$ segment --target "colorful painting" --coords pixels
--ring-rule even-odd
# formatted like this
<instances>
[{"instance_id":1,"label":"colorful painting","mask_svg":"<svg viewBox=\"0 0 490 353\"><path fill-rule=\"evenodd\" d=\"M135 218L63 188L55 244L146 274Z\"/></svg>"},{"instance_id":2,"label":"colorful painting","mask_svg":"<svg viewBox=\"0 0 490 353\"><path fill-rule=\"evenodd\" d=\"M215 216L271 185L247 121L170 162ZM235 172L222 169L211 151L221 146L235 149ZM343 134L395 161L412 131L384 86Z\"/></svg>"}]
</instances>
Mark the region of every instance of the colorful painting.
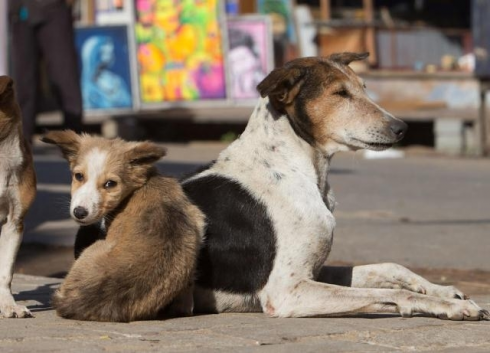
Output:
<instances>
[{"instance_id":1,"label":"colorful painting","mask_svg":"<svg viewBox=\"0 0 490 353\"><path fill-rule=\"evenodd\" d=\"M219 0L136 0L136 8L137 22L135 26L135 34L137 45L137 54L141 100L143 104L152 103L226 99L226 88L221 30L219 23L221 9Z\"/></svg>"},{"instance_id":2,"label":"colorful painting","mask_svg":"<svg viewBox=\"0 0 490 353\"><path fill-rule=\"evenodd\" d=\"M231 88L231 96L235 99L251 99L258 98L259 94L256 87L273 68L273 53L272 32L270 20L268 16L243 16L229 18L227 23L228 31L228 42L229 46L228 57L229 73Z\"/></svg>"},{"instance_id":3,"label":"colorful painting","mask_svg":"<svg viewBox=\"0 0 490 353\"><path fill-rule=\"evenodd\" d=\"M111 26L109 27L91 27L77 28L75 38L76 46L79 56L81 72L81 79L83 106L85 110L116 109L132 108L131 72L130 67L130 52L128 46L128 32L126 26Z\"/></svg>"}]
</instances>

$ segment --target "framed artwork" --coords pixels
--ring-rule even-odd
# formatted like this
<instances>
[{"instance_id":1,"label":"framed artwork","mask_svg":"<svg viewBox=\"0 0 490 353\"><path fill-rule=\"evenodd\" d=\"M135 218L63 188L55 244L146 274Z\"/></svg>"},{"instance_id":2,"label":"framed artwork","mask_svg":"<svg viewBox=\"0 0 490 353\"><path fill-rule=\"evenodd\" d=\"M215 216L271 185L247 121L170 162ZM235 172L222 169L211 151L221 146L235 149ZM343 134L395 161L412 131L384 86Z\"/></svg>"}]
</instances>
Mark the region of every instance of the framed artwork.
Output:
<instances>
[{"instance_id":1,"label":"framed artwork","mask_svg":"<svg viewBox=\"0 0 490 353\"><path fill-rule=\"evenodd\" d=\"M275 36L286 38L291 43L296 43L296 36L295 25L293 17L293 4L292 0L257 0L257 12L261 14L267 14L271 16L273 24Z\"/></svg>"},{"instance_id":2,"label":"framed artwork","mask_svg":"<svg viewBox=\"0 0 490 353\"><path fill-rule=\"evenodd\" d=\"M230 90L229 90L231 98L238 101L251 100L255 102L259 95L256 87L274 67L272 28L269 16L248 16L232 17L227 20L228 38L228 67Z\"/></svg>"},{"instance_id":3,"label":"framed artwork","mask_svg":"<svg viewBox=\"0 0 490 353\"><path fill-rule=\"evenodd\" d=\"M79 58L83 103L84 111L130 110L133 108L133 95L131 61L131 52L128 42L128 26L95 26L93 27L78 27L75 31L75 42Z\"/></svg>"},{"instance_id":4,"label":"framed artwork","mask_svg":"<svg viewBox=\"0 0 490 353\"><path fill-rule=\"evenodd\" d=\"M218 0L135 0L136 21L135 30L139 84L141 106L145 108L180 105L178 103L207 102L214 104L220 101L226 102L226 95L227 89L225 73L224 39L227 33L222 33L220 24L224 21L222 2Z\"/></svg>"},{"instance_id":5,"label":"framed artwork","mask_svg":"<svg viewBox=\"0 0 490 353\"><path fill-rule=\"evenodd\" d=\"M117 24L131 24L134 18L134 9L133 0L95 0L95 20L96 24L100 25Z\"/></svg>"}]
</instances>

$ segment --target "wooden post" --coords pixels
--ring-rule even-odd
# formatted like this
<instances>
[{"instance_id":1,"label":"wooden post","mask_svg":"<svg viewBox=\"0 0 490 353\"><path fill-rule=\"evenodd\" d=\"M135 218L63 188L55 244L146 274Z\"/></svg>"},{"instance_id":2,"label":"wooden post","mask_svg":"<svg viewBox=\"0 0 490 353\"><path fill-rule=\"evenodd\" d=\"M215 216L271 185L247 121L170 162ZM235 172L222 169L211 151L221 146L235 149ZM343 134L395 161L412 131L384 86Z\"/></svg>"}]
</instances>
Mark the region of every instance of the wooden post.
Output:
<instances>
[{"instance_id":1,"label":"wooden post","mask_svg":"<svg viewBox=\"0 0 490 353\"><path fill-rule=\"evenodd\" d=\"M363 0L363 4L364 20L368 23L368 27L366 29L365 39L366 41L366 48L370 53L370 57L369 55L368 62L373 66L377 61L376 54L375 35L373 23L374 21L374 9L373 0Z\"/></svg>"},{"instance_id":2,"label":"wooden post","mask_svg":"<svg viewBox=\"0 0 490 353\"><path fill-rule=\"evenodd\" d=\"M331 1L329 0L320 0L320 14L321 20L327 21L331 19Z\"/></svg>"}]
</instances>

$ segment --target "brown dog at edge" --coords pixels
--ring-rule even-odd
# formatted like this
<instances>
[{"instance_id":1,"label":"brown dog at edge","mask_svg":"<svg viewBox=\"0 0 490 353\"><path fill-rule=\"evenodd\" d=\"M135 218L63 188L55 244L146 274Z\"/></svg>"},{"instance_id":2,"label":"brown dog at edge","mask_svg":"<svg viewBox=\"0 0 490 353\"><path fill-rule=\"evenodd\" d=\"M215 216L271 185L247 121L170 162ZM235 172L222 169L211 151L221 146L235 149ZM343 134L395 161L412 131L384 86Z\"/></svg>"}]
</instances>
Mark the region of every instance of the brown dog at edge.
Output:
<instances>
[{"instance_id":1,"label":"brown dog at edge","mask_svg":"<svg viewBox=\"0 0 490 353\"><path fill-rule=\"evenodd\" d=\"M12 318L31 317L32 315L26 307L16 304L11 292L11 284L13 276L13 267L23 236L24 218L35 197L36 191L36 181L31 150L22 133L22 118L20 108L16 101L13 86L13 80L6 76L0 76L0 231L0 317Z\"/></svg>"}]
</instances>

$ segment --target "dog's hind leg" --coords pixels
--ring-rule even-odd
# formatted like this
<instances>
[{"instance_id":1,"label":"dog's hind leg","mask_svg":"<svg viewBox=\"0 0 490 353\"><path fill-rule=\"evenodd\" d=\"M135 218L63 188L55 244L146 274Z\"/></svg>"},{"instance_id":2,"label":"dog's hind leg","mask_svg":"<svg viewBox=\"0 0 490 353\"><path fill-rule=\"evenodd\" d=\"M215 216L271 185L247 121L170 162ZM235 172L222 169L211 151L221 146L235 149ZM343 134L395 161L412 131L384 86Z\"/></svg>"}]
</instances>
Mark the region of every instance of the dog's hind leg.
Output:
<instances>
[{"instance_id":1,"label":"dog's hind leg","mask_svg":"<svg viewBox=\"0 0 490 353\"><path fill-rule=\"evenodd\" d=\"M414 273L403 266L393 263L383 263L381 264L375 264L351 267L335 267L325 266L321 271L318 277L318 281L360 288L375 288L398 289L405 289L414 292L442 298L457 299L468 299L460 290L452 286L444 286L433 284L422 277Z\"/></svg>"},{"instance_id":2,"label":"dog's hind leg","mask_svg":"<svg viewBox=\"0 0 490 353\"><path fill-rule=\"evenodd\" d=\"M1 229L0 240L0 316L11 318L20 317L18 318L31 317L32 315L26 307L16 304L11 293L11 283L13 276L13 269L16 256L22 240L23 225L23 221L16 221L9 219L3 226Z\"/></svg>"},{"instance_id":3,"label":"dog's hind leg","mask_svg":"<svg viewBox=\"0 0 490 353\"><path fill-rule=\"evenodd\" d=\"M403 316L410 316L415 313L430 314L444 319L459 320L473 320L490 319L490 315L488 311L482 309L471 300L444 299L411 292L406 290L361 288L352 288L326 284L307 279L298 281L295 285L290 284L281 288L276 286L267 287L261 292L260 297L263 311L271 316L278 317L304 317L334 315L342 315L356 313L399 313Z\"/></svg>"}]
</instances>

